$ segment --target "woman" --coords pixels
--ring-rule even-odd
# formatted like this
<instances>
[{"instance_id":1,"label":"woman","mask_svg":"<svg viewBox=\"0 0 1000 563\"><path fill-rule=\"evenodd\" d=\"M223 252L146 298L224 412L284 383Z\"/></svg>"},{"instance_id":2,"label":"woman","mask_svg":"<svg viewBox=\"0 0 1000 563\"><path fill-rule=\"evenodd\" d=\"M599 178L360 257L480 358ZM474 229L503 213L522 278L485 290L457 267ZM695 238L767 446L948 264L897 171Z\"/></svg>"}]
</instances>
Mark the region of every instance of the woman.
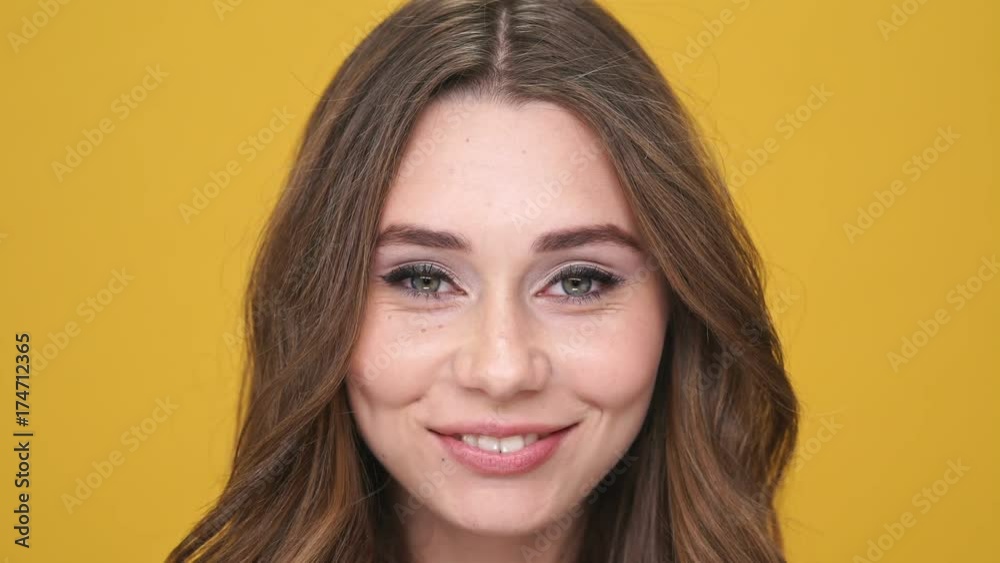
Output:
<instances>
[{"instance_id":1,"label":"woman","mask_svg":"<svg viewBox=\"0 0 1000 563\"><path fill-rule=\"evenodd\" d=\"M216 505L172 553L170 561L405 562L784 562L774 498L796 440L797 406L765 302L758 257L691 119L646 53L609 13L590 1L516 0L426 0L407 3L374 30L341 66L309 120L293 171L264 238L248 290L249 367L245 414L229 482Z\"/></svg>"}]
</instances>

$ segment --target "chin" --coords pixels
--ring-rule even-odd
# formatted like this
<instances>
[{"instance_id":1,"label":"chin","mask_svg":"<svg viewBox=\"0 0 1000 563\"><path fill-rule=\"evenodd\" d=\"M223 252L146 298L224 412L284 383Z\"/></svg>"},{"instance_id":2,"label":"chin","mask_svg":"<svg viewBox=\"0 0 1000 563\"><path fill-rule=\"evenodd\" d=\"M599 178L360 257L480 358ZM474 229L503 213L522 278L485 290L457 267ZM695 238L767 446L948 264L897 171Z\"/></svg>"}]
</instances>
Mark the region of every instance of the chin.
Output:
<instances>
[{"instance_id":1,"label":"chin","mask_svg":"<svg viewBox=\"0 0 1000 563\"><path fill-rule=\"evenodd\" d=\"M458 488L437 506L430 507L438 516L455 527L482 535L499 536L528 536L539 532L552 522L565 518L572 508L569 504L564 507L555 504L551 496L551 490L547 492L533 487L512 488L508 487L492 487L485 485Z\"/></svg>"},{"instance_id":2,"label":"chin","mask_svg":"<svg viewBox=\"0 0 1000 563\"><path fill-rule=\"evenodd\" d=\"M552 510L537 511L528 509L524 504L516 505L512 502L502 503L495 503L491 505L475 504L464 500L458 510L450 509L439 515L454 526L477 534L501 537L509 537L530 536L544 529L546 525L560 517L558 511Z\"/></svg>"}]
</instances>

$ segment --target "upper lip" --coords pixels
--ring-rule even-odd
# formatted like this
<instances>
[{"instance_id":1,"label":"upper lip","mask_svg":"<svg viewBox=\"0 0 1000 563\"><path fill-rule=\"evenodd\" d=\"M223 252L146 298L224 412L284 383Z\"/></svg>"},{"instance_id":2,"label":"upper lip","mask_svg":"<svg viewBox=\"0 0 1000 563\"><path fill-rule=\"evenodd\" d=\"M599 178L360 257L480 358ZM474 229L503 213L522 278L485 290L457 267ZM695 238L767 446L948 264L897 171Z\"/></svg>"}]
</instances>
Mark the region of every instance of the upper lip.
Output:
<instances>
[{"instance_id":1,"label":"upper lip","mask_svg":"<svg viewBox=\"0 0 1000 563\"><path fill-rule=\"evenodd\" d=\"M500 438L512 436L532 434L550 434L573 426L576 423L566 424L534 423L530 422L518 423L502 423L495 421L487 421L485 422L474 422L445 424L430 428L433 432L444 435L482 435Z\"/></svg>"}]
</instances>

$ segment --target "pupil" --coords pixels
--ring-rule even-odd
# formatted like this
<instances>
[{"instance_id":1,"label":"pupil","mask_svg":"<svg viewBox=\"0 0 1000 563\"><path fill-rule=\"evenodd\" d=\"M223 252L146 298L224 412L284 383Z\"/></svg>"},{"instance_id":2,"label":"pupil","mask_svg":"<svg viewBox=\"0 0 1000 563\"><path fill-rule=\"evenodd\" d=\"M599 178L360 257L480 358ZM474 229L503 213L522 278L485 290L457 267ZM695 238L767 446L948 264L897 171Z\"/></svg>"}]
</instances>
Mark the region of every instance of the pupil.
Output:
<instances>
[{"instance_id":1,"label":"pupil","mask_svg":"<svg viewBox=\"0 0 1000 563\"><path fill-rule=\"evenodd\" d=\"M591 280L584 278L574 277L564 279L562 283L562 287L567 294L576 294L585 293L591 288Z\"/></svg>"},{"instance_id":2,"label":"pupil","mask_svg":"<svg viewBox=\"0 0 1000 563\"><path fill-rule=\"evenodd\" d=\"M433 291L436 290L440 282L441 281L431 276L419 276L416 280L417 289L422 290L429 290Z\"/></svg>"}]
</instances>

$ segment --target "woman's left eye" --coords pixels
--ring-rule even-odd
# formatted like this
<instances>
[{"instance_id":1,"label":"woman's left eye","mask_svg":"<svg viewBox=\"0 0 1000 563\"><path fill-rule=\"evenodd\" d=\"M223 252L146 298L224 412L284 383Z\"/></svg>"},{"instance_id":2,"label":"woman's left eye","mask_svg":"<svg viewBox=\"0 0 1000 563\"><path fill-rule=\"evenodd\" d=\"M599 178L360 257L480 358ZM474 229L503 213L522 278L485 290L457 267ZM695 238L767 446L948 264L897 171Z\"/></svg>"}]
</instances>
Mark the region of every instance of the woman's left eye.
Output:
<instances>
[{"instance_id":1,"label":"woman's left eye","mask_svg":"<svg viewBox=\"0 0 1000 563\"><path fill-rule=\"evenodd\" d=\"M605 292L621 284L625 280L614 274L592 266L578 265L573 265L562 270L551 279L548 286L557 286L564 294L556 296L558 300L563 301L580 303L600 299ZM594 290L595 282L599 289Z\"/></svg>"}]
</instances>

